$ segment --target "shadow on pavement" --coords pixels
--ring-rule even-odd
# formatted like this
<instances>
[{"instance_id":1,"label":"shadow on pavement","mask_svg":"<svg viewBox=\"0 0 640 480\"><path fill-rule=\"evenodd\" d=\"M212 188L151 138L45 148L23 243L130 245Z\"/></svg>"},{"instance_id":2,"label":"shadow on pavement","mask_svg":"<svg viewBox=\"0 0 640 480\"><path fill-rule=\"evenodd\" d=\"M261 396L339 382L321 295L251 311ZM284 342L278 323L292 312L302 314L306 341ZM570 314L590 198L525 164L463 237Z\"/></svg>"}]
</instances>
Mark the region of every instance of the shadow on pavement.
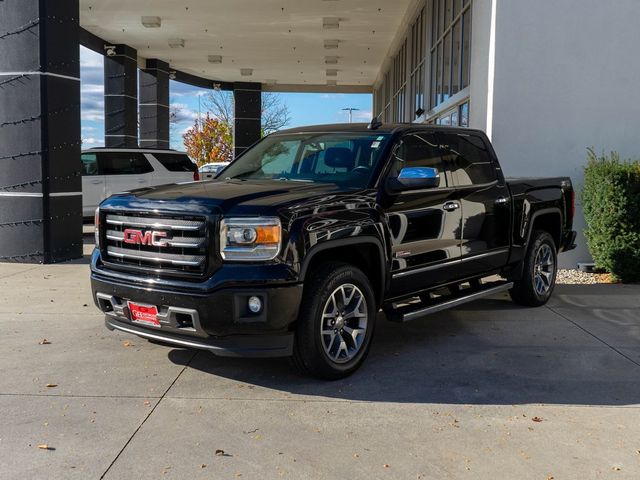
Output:
<instances>
[{"instance_id":1,"label":"shadow on pavement","mask_svg":"<svg viewBox=\"0 0 640 480\"><path fill-rule=\"evenodd\" d=\"M379 316L370 355L361 369L348 379L331 382L317 380L297 374L285 359L262 360L219 358L205 352L199 352L188 367L210 375L212 385L203 388L213 389L220 378L247 383L273 390L311 397L326 397L357 401L501 405L534 403L596 405L627 405L640 403L640 367L578 326L548 308L530 309L516 306L509 301L492 299L474 303L464 307L405 324L393 324ZM576 301L585 303L585 296L596 295L602 288L559 288L552 305L575 305ZM600 295L601 303L619 303L621 299L609 298ZM177 350L169 352L169 359L179 363ZM629 299L631 305L639 301L637 289ZM640 321L637 308L633 321L637 327ZM581 309L582 314L589 317L590 309ZM636 344L640 349L640 333Z\"/></svg>"}]
</instances>

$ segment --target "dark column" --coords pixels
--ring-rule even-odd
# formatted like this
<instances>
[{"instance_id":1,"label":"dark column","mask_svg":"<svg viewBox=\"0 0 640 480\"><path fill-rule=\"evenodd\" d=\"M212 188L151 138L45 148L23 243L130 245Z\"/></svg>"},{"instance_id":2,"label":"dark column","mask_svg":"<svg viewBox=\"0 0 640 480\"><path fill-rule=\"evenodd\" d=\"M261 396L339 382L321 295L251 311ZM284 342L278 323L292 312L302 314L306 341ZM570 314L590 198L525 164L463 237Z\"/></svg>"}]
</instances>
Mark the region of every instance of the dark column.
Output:
<instances>
[{"instance_id":1,"label":"dark column","mask_svg":"<svg viewBox=\"0 0 640 480\"><path fill-rule=\"evenodd\" d=\"M17 1L0 1L0 261L51 263L82 257L82 210L80 146L80 86L79 75L78 0L21 0Z\"/></svg>"},{"instance_id":2,"label":"dark column","mask_svg":"<svg viewBox=\"0 0 640 480\"><path fill-rule=\"evenodd\" d=\"M114 55L104 57L105 133L105 147L138 147L137 108L137 51L126 45L116 45Z\"/></svg>"},{"instance_id":3,"label":"dark column","mask_svg":"<svg viewBox=\"0 0 640 480\"><path fill-rule=\"evenodd\" d=\"M261 138L261 112L262 108L261 93L261 83L246 83L238 82L234 84L234 113L235 117L234 124L234 154L236 157Z\"/></svg>"},{"instance_id":4,"label":"dark column","mask_svg":"<svg viewBox=\"0 0 640 480\"><path fill-rule=\"evenodd\" d=\"M146 69L140 70L139 75L140 139L140 147L169 149L169 63L154 59L147 59L146 64Z\"/></svg>"}]
</instances>

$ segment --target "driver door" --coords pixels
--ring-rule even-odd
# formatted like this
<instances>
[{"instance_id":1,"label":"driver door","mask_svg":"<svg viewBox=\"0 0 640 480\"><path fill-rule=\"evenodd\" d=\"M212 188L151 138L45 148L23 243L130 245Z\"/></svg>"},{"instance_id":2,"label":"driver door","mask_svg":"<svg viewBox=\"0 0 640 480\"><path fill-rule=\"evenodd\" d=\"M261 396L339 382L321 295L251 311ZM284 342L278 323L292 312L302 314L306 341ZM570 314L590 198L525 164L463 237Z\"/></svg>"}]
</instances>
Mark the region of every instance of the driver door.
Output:
<instances>
[{"instance_id":1,"label":"driver door","mask_svg":"<svg viewBox=\"0 0 640 480\"><path fill-rule=\"evenodd\" d=\"M454 280L457 275L457 268L461 255L461 212L459 195L454 187L451 171L450 154L441 148L434 134L423 132L415 132L404 135L394 149L391 169L387 178L397 178L402 168L415 167L430 167L438 170L440 184L432 188L394 193L387 192L386 208L385 212L391 235L392 251L391 292L392 296L399 296Z\"/></svg>"}]
</instances>

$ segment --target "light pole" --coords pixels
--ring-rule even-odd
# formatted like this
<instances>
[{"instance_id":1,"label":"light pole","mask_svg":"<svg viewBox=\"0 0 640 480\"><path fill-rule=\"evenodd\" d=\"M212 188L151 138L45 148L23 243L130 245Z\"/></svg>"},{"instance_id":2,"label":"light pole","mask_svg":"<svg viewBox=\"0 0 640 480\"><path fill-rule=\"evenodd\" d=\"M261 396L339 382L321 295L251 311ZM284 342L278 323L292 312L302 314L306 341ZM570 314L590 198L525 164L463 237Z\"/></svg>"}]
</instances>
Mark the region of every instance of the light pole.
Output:
<instances>
[{"instance_id":1,"label":"light pole","mask_svg":"<svg viewBox=\"0 0 640 480\"><path fill-rule=\"evenodd\" d=\"M350 107L349 108L345 108L341 109L344 111L348 111L349 113L349 123L352 123L352 119L353 111L358 111L361 109L357 108Z\"/></svg>"}]
</instances>

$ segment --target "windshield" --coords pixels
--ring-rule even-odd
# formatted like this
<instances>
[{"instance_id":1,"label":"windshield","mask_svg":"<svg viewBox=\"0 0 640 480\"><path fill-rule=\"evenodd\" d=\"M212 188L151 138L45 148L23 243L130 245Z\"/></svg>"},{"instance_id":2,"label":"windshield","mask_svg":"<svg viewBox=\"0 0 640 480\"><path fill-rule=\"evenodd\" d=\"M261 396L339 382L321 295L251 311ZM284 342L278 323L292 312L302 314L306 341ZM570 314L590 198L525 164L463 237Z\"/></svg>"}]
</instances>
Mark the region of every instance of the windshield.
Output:
<instances>
[{"instance_id":1,"label":"windshield","mask_svg":"<svg viewBox=\"0 0 640 480\"><path fill-rule=\"evenodd\" d=\"M333 183L345 188L365 188L368 184L389 138L389 134L369 133L329 133L273 135L266 138L227 167L222 174L222 178L311 182L326 183Z\"/></svg>"}]
</instances>

